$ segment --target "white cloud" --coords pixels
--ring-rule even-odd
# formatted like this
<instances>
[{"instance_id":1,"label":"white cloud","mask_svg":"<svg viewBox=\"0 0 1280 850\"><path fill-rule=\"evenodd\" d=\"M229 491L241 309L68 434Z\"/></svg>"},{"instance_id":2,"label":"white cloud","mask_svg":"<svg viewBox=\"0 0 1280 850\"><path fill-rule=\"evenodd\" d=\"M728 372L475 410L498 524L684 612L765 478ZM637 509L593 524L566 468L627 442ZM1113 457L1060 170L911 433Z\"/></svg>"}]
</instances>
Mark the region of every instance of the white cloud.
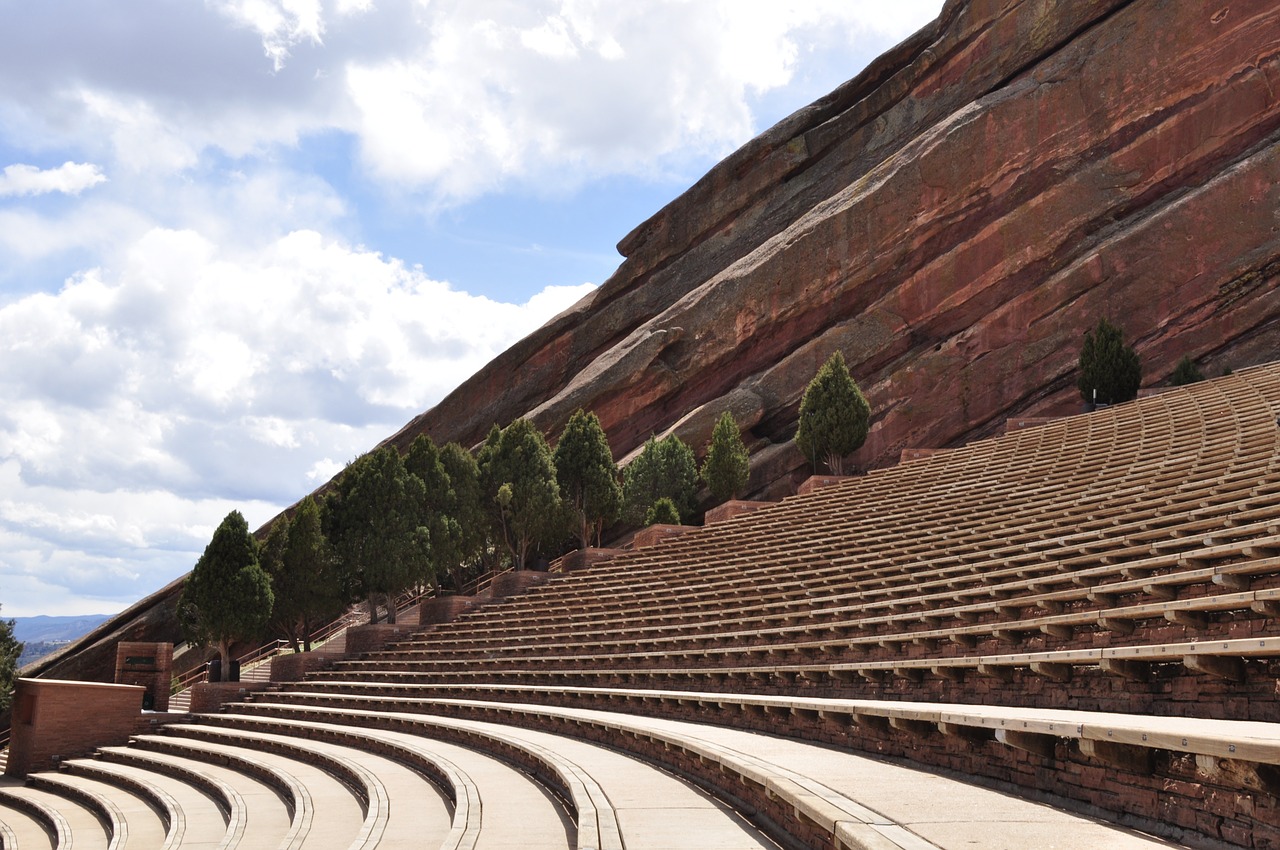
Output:
<instances>
[{"instance_id":1,"label":"white cloud","mask_svg":"<svg viewBox=\"0 0 1280 850\"><path fill-rule=\"evenodd\" d=\"M25 196L55 193L78 195L83 191L106 181L106 177L96 165L88 163L77 163L69 161L56 168L42 169L28 164L17 164L6 166L0 174L0 197L11 196Z\"/></svg>"},{"instance_id":2,"label":"white cloud","mask_svg":"<svg viewBox=\"0 0 1280 850\"><path fill-rule=\"evenodd\" d=\"M132 601L190 567L218 520L236 506L258 523L318 484L352 458L431 404L506 347L590 291L593 286L549 287L520 306L463 293L399 262L307 231L293 232L251 250L229 250L195 232L157 229L145 233L123 252L119 267L92 269L67 281L59 292L23 296L0 308L0 478L0 578L7 614L26 610L22 587L37 595L51 582L99 600Z\"/></svg>"}]
</instances>

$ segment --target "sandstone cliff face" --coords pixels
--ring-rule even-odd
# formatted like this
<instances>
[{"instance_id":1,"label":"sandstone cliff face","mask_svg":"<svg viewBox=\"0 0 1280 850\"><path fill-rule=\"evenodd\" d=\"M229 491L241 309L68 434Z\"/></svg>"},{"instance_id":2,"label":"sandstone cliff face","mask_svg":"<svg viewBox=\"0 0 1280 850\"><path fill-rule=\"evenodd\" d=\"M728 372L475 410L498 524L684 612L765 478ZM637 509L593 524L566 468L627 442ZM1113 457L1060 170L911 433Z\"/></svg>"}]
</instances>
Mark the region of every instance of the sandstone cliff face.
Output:
<instances>
[{"instance_id":1,"label":"sandstone cliff face","mask_svg":"<svg viewBox=\"0 0 1280 850\"><path fill-rule=\"evenodd\" d=\"M758 494L788 492L805 465L789 444L803 387L830 351L841 349L876 412L872 436L856 461L867 468L893 462L903 448L948 446L990 433L1009 415L1033 415L1074 403L1073 372L1082 332L1104 314L1121 323L1143 357L1148 384L1162 380L1183 353L1209 362L1211 370L1274 356L1280 319L1279 266L1280 7L1269 0L1206 4L1161 0L1058 2L1047 0L949 2L938 21L878 60L861 76L752 141L620 242L626 261L598 292L514 347L389 440L404 447L419 433L476 444L491 425L529 415L552 436L579 405L599 413L619 456L632 451L650 434L673 429L700 449L721 409L730 409L751 429L757 459L751 485Z\"/></svg>"},{"instance_id":2,"label":"sandstone cliff face","mask_svg":"<svg viewBox=\"0 0 1280 850\"><path fill-rule=\"evenodd\" d=\"M855 463L867 468L893 463L903 448L949 446L992 433L1011 415L1033 415L1077 406L1073 372L1083 331L1103 315L1120 323L1143 357L1147 384L1161 382L1184 353L1208 364L1210 371L1276 358L1280 334L1280 7L1272 0L1071 0L951 0L937 21L883 56L858 77L750 142L619 243L626 260L599 290L519 343L387 441L404 448L420 433L475 445L492 425L528 415L553 438L577 406L599 414L619 457L630 453L650 434L674 430L700 451L720 410L729 409L750 429L753 495L784 495L809 471L789 441L803 387L832 350L840 349L873 406L873 431Z\"/></svg>"}]
</instances>

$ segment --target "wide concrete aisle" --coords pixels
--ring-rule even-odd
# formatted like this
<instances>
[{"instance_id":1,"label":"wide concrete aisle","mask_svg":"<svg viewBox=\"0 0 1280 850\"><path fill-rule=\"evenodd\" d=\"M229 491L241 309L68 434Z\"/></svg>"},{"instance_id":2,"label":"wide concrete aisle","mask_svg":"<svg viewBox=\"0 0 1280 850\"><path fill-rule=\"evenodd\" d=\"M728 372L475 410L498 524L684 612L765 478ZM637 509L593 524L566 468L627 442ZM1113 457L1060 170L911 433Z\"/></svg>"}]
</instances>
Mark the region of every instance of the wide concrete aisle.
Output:
<instances>
[{"instance_id":1,"label":"wide concrete aisle","mask_svg":"<svg viewBox=\"0 0 1280 850\"><path fill-rule=\"evenodd\" d=\"M239 845L244 848L257 847L279 847L291 829L291 818L283 800L277 792L265 783L240 771L218 764L169 753L143 751L141 755L158 764L170 764L188 773L202 775L233 790L239 803L243 804L242 819L236 824L235 833L253 839ZM218 834L220 841L223 833Z\"/></svg>"},{"instance_id":2,"label":"wide concrete aisle","mask_svg":"<svg viewBox=\"0 0 1280 850\"><path fill-rule=\"evenodd\" d=\"M302 746L306 751L322 754L358 770L369 785L371 815L364 818L365 826L358 837L370 846L393 847L421 846L428 849L441 846L450 831L452 805L437 786L421 774L399 762L352 747L312 740L301 741L289 735L216 727L218 732L225 733L248 753L255 753L265 760L272 760L304 779L312 797L314 817L304 848L340 848L341 826L358 825L361 819L360 811L343 815L334 809L349 806L354 800L350 790L322 767L305 765L292 756L272 753L272 744ZM200 726L174 725L174 731L201 730ZM327 788L316 781L316 772L331 780Z\"/></svg>"},{"instance_id":3,"label":"wide concrete aisle","mask_svg":"<svg viewBox=\"0 0 1280 850\"><path fill-rule=\"evenodd\" d=\"M481 752L445 742L406 733L369 729L368 734L446 759L467 774L479 789L482 811L482 824L475 850L573 850L576 831L572 818L561 803L533 778L508 764Z\"/></svg>"},{"instance_id":4,"label":"wide concrete aisle","mask_svg":"<svg viewBox=\"0 0 1280 850\"><path fill-rule=\"evenodd\" d=\"M516 727L474 722L474 726L489 727L494 731L550 750L579 766L601 786L613 807L627 850L669 850L680 847L695 847L701 850L776 850L776 846L736 813L696 788L646 762L595 744L559 735Z\"/></svg>"},{"instance_id":5,"label":"wide concrete aisle","mask_svg":"<svg viewBox=\"0 0 1280 850\"><path fill-rule=\"evenodd\" d=\"M1181 846L1154 837L962 781L833 748L768 735L701 724L598 711L566 708L555 711L613 722L625 717L628 724L715 744L811 778L847 796L943 850L1025 850L1030 847L1039 850L1151 850Z\"/></svg>"}]
</instances>

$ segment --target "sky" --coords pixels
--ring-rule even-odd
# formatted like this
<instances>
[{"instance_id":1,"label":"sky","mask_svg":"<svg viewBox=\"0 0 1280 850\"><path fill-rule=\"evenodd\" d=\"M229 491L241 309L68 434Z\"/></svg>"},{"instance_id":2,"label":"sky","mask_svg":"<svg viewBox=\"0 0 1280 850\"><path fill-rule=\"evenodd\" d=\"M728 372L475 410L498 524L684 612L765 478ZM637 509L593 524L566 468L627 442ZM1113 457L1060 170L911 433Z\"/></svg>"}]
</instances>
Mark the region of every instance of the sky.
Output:
<instances>
[{"instance_id":1,"label":"sky","mask_svg":"<svg viewBox=\"0 0 1280 850\"><path fill-rule=\"evenodd\" d=\"M937 16L942 0L472 0L0 0L0 615L115 613L190 569L224 515L236 508L255 529L430 406L504 349L605 281L621 261L615 243L748 139L857 74L869 61Z\"/></svg>"}]
</instances>

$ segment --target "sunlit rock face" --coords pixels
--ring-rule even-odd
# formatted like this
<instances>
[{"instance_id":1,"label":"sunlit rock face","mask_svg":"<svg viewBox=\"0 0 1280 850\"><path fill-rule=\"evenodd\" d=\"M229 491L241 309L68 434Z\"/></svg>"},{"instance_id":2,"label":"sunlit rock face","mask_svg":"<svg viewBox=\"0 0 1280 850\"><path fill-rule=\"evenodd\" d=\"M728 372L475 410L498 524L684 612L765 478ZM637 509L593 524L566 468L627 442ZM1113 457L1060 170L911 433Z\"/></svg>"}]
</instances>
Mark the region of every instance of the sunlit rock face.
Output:
<instances>
[{"instance_id":1,"label":"sunlit rock face","mask_svg":"<svg viewBox=\"0 0 1280 850\"><path fill-rule=\"evenodd\" d=\"M803 460L788 445L803 387L832 350L840 349L873 405L873 435L855 461L864 468L892 463L904 448L946 446L991 433L1009 416L1068 410L1077 400L1073 372L1083 331L1104 315L1121 325L1142 356L1147 384L1161 382L1184 353L1203 362L1209 374L1276 356L1280 307L1276 281L1280 244L1280 7L1269 0L1242 2L988 0L948 3L939 20L879 59L862 75L753 140L620 242L626 261L598 292L519 343L390 440L403 447L424 430L436 439L478 443L491 425L530 415L553 437L579 405L599 413L619 457L630 453L649 435L674 429L700 450L722 408L752 429L753 494L787 492L805 472Z\"/></svg>"},{"instance_id":2,"label":"sunlit rock face","mask_svg":"<svg viewBox=\"0 0 1280 850\"><path fill-rule=\"evenodd\" d=\"M475 445L491 426L529 415L553 438L578 406L598 413L620 458L632 452L651 434L675 430L700 453L721 410L730 409L746 428L753 473L747 499L786 495L810 470L790 443L803 387L833 350L840 349L873 406L873 432L854 463L867 469L895 462L903 449L953 445L996 432L1007 418L1079 409L1074 370L1083 331L1104 316L1121 325L1142 356L1147 384L1161 383L1185 353L1212 374L1280 356L1280 5L1271 0L952 0L936 22L881 57L855 79L749 142L619 243L625 261L601 288L499 357L388 440L404 448L420 433ZM143 641L171 629L174 585L117 619L116 634ZM91 656L72 650L62 662L82 672L95 666ZM111 670L115 644L103 642L103 669ZM41 675L64 675L54 663Z\"/></svg>"}]
</instances>

